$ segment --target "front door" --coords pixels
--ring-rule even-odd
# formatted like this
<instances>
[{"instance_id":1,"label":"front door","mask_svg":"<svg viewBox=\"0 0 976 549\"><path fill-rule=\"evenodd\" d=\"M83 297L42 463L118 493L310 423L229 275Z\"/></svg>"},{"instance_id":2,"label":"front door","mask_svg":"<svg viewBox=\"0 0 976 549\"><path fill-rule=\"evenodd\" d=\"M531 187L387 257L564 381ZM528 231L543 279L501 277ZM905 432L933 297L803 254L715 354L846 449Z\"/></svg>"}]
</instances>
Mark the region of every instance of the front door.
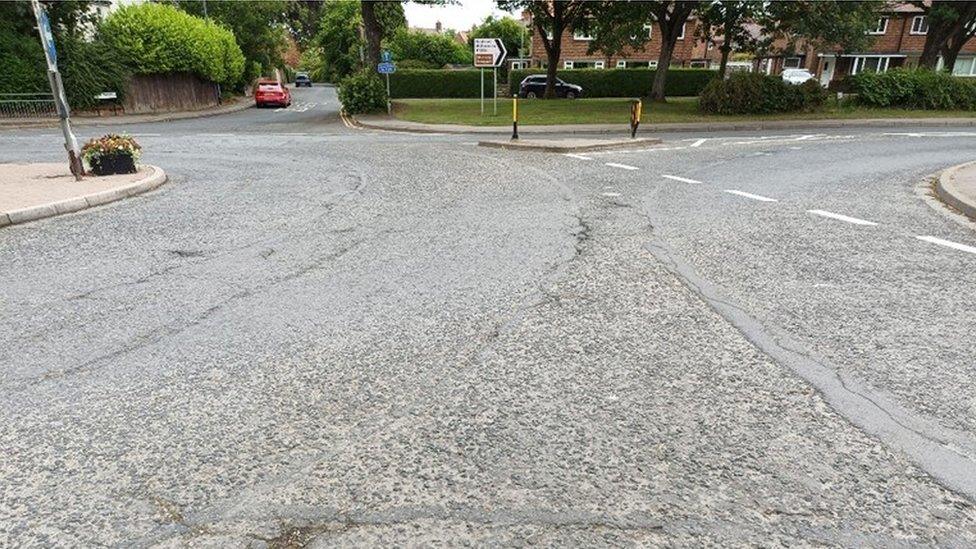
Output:
<instances>
[{"instance_id":1,"label":"front door","mask_svg":"<svg viewBox=\"0 0 976 549\"><path fill-rule=\"evenodd\" d=\"M828 87L830 82L833 77L835 60L825 58L823 61L823 65L820 78L820 84L824 87Z\"/></svg>"}]
</instances>

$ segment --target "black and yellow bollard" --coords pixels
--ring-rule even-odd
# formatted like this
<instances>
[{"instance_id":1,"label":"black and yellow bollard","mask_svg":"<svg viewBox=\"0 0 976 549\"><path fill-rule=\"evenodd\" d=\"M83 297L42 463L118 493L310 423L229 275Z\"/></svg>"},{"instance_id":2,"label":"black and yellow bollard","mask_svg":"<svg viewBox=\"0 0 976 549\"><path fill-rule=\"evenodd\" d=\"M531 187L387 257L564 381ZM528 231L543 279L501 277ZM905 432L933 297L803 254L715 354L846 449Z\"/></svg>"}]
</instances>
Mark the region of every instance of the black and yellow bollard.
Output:
<instances>
[{"instance_id":1,"label":"black and yellow bollard","mask_svg":"<svg viewBox=\"0 0 976 549\"><path fill-rule=\"evenodd\" d=\"M516 140L519 139L518 132L518 97L516 94L513 98L513 105L512 109L513 117L513 129L512 140Z\"/></svg>"},{"instance_id":2,"label":"black and yellow bollard","mask_svg":"<svg viewBox=\"0 0 976 549\"><path fill-rule=\"evenodd\" d=\"M631 110L631 137L634 138L636 137L636 133L639 126L642 113L642 100L638 99L632 103Z\"/></svg>"}]
</instances>

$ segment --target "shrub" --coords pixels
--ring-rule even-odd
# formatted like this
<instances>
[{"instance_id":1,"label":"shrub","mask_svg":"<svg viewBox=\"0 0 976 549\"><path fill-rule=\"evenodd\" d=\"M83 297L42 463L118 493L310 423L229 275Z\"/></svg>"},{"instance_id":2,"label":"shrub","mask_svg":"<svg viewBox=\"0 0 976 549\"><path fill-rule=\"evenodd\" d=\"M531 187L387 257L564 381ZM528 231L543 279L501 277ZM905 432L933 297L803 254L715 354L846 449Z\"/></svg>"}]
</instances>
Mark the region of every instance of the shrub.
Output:
<instances>
[{"instance_id":1,"label":"shrub","mask_svg":"<svg viewBox=\"0 0 976 549\"><path fill-rule=\"evenodd\" d=\"M388 41L387 46L393 55L394 59L407 59L423 61L437 68L450 64L464 64L471 63L473 54L467 46L459 43L451 36L446 34L432 34L421 31L399 28Z\"/></svg>"},{"instance_id":2,"label":"shrub","mask_svg":"<svg viewBox=\"0 0 976 549\"><path fill-rule=\"evenodd\" d=\"M827 94L816 81L809 81L799 86L786 83L781 78L755 73L734 73L727 80L715 79L707 85L700 95L699 109L704 112L718 114L760 114L806 110L815 110L821 108L826 100Z\"/></svg>"},{"instance_id":3,"label":"shrub","mask_svg":"<svg viewBox=\"0 0 976 549\"><path fill-rule=\"evenodd\" d=\"M976 108L976 82L953 76L944 72L936 72L925 69L896 69L883 73L860 73L848 78L850 91L857 94L857 100L859 104L876 107L893 107L913 109L948 110L970 110Z\"/></svg>"},{"instance_id":4,"label":"shrub","mask_svg":"<svg viewBox=\"0 0 976 549\"><path fill-rule=\"evenodd\" d=\"M376 72L364 70L343 79L339 87L338 96L346 112L353 114L376 112L387 109L387 96L384 83Z\"/></svg>"},{"instance_id":5,"label":"shrub","mask_svg":"<svg viewBox=\"0 0 976 549\"><path fill-rule=\"evenodd\" d=\"M480 97L481 89L480 76L481 70L443 70L405 69L390 75L390 94L392 98L473 98ZM490 97L492 89L492 75L490 71L485 71L485 95Z\"/></svg>"},{"instance_id":6,"label":"shrub","mask_svg":"<svg viewBox=\"0 0 976 549\"><path fill-rule=\"evenodd\" d=\"M102 41L86 42L74 38L62 42L58 49L67 100L73 109L89 109L95 107L97 103L95 96L103 92L116 92L120 102L125 95L129 71L119 58L113 48L109 47Z\"/></svg>"},{"instance_id":7,"label":"shrub","mask_svg":"<svg viewBox=\"0 0 976 549\"><path fill-rule=\"evenodd\" d=\"M557 76L567 82L582 86L584 97L636 97L645 96L649 93L656 69L568 69L557 71ZM701 69L669 69L664 93L669 96L697 96L701 91L716 75L716 71ZM513 70L509 78L510 90L513 95L517 94L521 81L527 76L534 74L545 74L544 69Z\"/></svg>"},{"instance_id":8,"label":"shrub","mask_svg":"<svg viewBox=\"0 0 976 549\"><path fill-rule=\"evenodd\" d=\"M244 70L245 60L232 32L210 21L195 17L169 5L149 3L124 6L109 15L102 25L101 34L106 41L136 74L152 74L178 72L191 72L210 81L227 84L237 84Z\"/></svg>"}]
</instances>

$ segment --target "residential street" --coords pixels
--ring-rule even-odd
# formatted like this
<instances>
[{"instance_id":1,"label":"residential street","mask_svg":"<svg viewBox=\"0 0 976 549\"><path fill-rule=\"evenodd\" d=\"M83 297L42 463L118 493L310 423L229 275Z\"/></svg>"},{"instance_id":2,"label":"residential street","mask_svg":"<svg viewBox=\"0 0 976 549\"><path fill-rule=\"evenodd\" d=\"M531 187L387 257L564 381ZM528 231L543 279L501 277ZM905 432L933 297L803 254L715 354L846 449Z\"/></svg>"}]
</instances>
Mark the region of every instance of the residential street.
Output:
<instances>
[{"instance_id":1,"label":"residential street","mask_svg":"<svg viewBox=\"0 0 976 549\"><path fill-rule=\"evenodd\" d=\"M142 144L144 162L165 168L170 182L150 193L82 212L0 229L0 424L0 546L269 546L510 545L711 545L976 546L976 231L976 227L931 198L928 177L947 167L976 159L976 131L936 128L665 134L659 148L560 155L478 148L478 136L381 132L344 125L333 87L294 89L291 109L251 109L215 117L126 126L78 127L79 139L126 130ZM59 162L63 157L57 129L0 130L0 162Z\"/></svg>"}]
</instances>

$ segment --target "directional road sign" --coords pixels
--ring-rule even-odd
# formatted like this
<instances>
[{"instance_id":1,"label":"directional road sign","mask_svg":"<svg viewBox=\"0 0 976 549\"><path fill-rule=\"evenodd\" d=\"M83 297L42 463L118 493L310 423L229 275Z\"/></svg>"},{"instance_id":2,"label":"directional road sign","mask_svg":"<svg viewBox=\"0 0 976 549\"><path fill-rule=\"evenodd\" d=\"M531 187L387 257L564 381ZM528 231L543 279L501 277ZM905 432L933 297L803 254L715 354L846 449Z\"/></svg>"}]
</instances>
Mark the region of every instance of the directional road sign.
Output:
<instances>
[{"instance_id":1,"label":"directional road sign","mask_svg":"<svg viewBox=\"0 0 976 549\"><path fill-rule=\"evenodd\" d=\"M381 53L381 61L384 63L388 63L392 62L392 53L388 50L383 50Z\"/></svg>"},{"instance_id":2,"label":"directional road sign","mask_svg":"<svg viewBox=\"0 0 976 549\"><path fill-rule=\"evenodd\" d=\"M474 42L474 66L484 68L501 66L506 56L507 52L501 39L493 38L476 38Z\"/></svg>"},{"instance_id":3,"label":"directional road sign","mask_svg":"<svg viewBox=\"0 0 976 549\"><path fill-rule=\"evenodd\" d=\"M377 69L380 74L390 74L395 72L395 65L391 62L382 62L377 65Z\"/></svg>"}]
</instances>

